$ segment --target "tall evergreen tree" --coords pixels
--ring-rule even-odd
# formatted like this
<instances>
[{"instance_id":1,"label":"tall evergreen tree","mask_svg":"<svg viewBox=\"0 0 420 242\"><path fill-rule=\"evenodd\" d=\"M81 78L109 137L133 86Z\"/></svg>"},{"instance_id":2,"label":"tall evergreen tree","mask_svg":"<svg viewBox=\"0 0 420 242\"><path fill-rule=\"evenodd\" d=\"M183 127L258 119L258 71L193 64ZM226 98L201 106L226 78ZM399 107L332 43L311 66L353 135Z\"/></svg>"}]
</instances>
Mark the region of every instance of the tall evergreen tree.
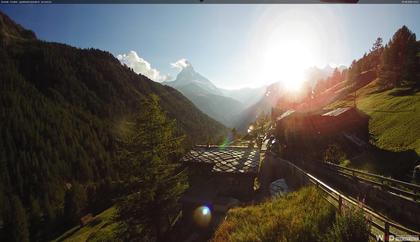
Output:
<instances>
[{"instance_id":1,"label":"tall evergreen tree","mask_svg":"<svg viewBox=\"0 0 420 242\"><path fill-rule=\"evenodd\" d=\"M413 84L416 80L418 58L417 55L417 50L416 35L405 26L404 26L395 33L385 49L382 58L382 64L380 73L381 85L386 88L391 87L399 87Z\"/></svg>"},{"instance_id":2,"label":"tall evergreen tree","mask_svg":"<svg viewBox=\"0 0 420 242\"><path fill-rule=\"evenodd\" d=\"M118 203L118 218L126 225L127 231L125 235L127 240L137 239L150 241L161 240L167 231L169 226L168 222L171 217L179 211L178 204L178 200L180 196L185 190L187 186L185 173L180 172L178 161L181 153L181 142L183 137L178 137L175 132L175 121L169 120L159 106L159 101L157 95L151 95L150 98L144 101L141 106L141 112L136 116L130 132L125 138L122 143L121 158L127 169L126 173L132 176L131 181L131 186L136 190L131 194Z\"/></svg>"},{"instance_id":3,"label":"tall evergreen tree","mask_svg":"<svg viewBox=\"0 0 420 242\"><path fill-rule=\"evenodd\" d=\"M42 213L38 200L32 197L30 198L31 204L29 218L30 223L29 224L29 228L31 237L31 241L35 241L40 240L42 228L41 229L42 219Z\"/></svg>"},{"instance_id":4,"label":"tall evergreen tree","mask_svg":"<svg viewBox=\"0 0 420 242\"><path fill-rule=\"evenodd\" d=\"M371 52L374 52L379 50L383 48L383 39L380 37L378 37L374 43L371 49Z\"/></svg>"},{"instance_id":5,"label":"tall evergreen tree","mask_svg":"<svg viewBox=\"0 0 420 242\"><path fill-rule=\"evenodd\" d=\"M29 242L29 233L27 217L26 212L23 206L19 197L14 195L10 198L10 207L9 216L6 217L5 225L4 229L8 235L7 238L8 241L21 242Z\"/></svg>"},{"instance_id":6,"label":"tall evergreen tree","mask_svg":"<svg viewBox=\"0 0 420 242\"><path fill-rule=\"evenodd\" d=\"M368 64L369 69L375 69L377 72L381 62L381 58L384 48L383 43L383 39L380 37L378 37L374 43L371 49L369 55Z\"/></svg>"},{"instance_id":7,"label":"tall evergreen tree","mask_svg":"<svg viewBox=\"0 0 420 242\"><path fill-rule=\"evenodd\" d=\"M352 86L356 84L358 75L361 73L360 63L355 60L354 59L347 73L347 79L346 81L348 85Z\"/></svg>"},{"instance_id":8,"label":"tall evergreen tree","mask_svg":"<svg viewBox=\"0 0 420 242\"><path fill-rule=\"evenodd\" d=\"M64 214L66 222L70 225L72 225L78 222L80 218L83 214L85 207L87 203L87 198L86 193L84 189L80 184L74 183L70 189L66 190L64 202Z\"/></svg>"}]
</instances>

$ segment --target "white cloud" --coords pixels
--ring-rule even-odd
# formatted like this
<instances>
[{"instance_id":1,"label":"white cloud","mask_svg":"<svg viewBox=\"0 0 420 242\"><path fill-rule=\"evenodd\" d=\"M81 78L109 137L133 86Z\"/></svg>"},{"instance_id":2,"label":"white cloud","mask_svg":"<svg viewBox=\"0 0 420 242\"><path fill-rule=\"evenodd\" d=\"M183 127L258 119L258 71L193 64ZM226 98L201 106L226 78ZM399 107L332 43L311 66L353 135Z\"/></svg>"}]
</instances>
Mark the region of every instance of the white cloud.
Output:
<instances>
[{"instance_id":1,"label":"white cloud","mask_svg":"<svg viewBox=\"0 0 420 242\"><path fill-rule=\"evenodd\" d=\"M183 58L181 59L180 59L175 62L170 64L173 68L177 68L177 69L181 70L189 66L191 66L190 62L187 59Z\"/></svg>"},{"instance_id":2,"label":"white cloud","mask_svg":"<svg viewBox=\"0 0 420 242\"><path fill-rule=\"evenodd\" d=\"M162 82L170 79L172 78L168 75L162 74L157 70L151 67L151 64L147 61L140 57L139 56L135 51L131 50L126 54L121 54L117 55L116 57L121 63L126 65L134 70L135 73L144 75L154 81L158 82Z\"/></svg>"}]
</instances>

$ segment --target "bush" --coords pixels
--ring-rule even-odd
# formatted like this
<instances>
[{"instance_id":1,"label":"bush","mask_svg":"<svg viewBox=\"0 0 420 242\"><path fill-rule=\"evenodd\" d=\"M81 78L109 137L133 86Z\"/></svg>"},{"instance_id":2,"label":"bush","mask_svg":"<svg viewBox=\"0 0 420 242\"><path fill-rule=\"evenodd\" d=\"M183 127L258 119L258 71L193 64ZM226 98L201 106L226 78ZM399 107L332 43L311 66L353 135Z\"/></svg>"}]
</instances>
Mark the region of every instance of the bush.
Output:
<instances>
[{"instance_id":1,"label":"bush","mask_svg":"<svg viewBox=\"0 0 420 242\"><path fill-rule=\"evenodd\" d=\"M341 149L341 147L335 144L331 144L333 145L329 145L325 152L324 159L325 162L331 162L329 163L339 164L343 161L346 160L346 156L345 152Z\"/></svg>"},{"instance_id":2,"label":"bush","mask_svg":"<svg viewBox=\"0 0 420 242\"><path fill-rule=\"evenodd\" d=\"M337 216L336 220L333 226L332 230L329 231L325 237L324 241L339 242L368 241L369 237L370 229L368 224L363 215L363 210L359 209L355 211L347 210L341 215Z\"/></svg>"}]
</instances>

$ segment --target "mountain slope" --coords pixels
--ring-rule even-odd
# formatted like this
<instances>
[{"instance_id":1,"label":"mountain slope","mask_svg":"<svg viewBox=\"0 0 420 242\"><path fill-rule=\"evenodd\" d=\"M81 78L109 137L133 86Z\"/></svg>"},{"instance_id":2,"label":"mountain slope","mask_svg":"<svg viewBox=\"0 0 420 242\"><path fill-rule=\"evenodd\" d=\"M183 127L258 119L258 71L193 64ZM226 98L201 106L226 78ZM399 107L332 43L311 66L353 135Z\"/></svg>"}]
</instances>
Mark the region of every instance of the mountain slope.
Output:
<instances>
[{"instance_id":1,"label":"mountain slope","mask_svg":"<svg viewBox=\"0 0 420 242\"><path fill-rule=\"evenodd\" d=\"M195 71L191 64L189 64L181 70L175 81L165 82L164 84L175 88L178 90L190 100L202 111L211 117L229 127L233 126L236 115L244 109L244 105L240 102L229 97L224 96L223 92L207 79Z\"/></svg>"},{"instance_id":2,"label":"mountain slope","mask_svg":"<svg viewBox=\"0 0 420 242\"><path fill-rule=\"evenodd\" d=\"M88 206L98 207L103 197L110 196L109 192L99 192L99 187L109 187L111 183L106 181L120 179L118 173L119 165L116 158L118 133L133 113L143 111L138 109L140 101L152 94L157 95L163 108L171 118L176 119L179 132L187 135L187 145L215 140L224 134L225 127L198 110L191 102L175 89L156 83L124 66L110 53L94 49L79 49L64 44L52 43L37 40L32 32L24 29L0 12L0 172L0 219L4 224L4 231L14 228L7 218L13 217L13 207L25 207L19 218L23 221L30 221L31 238L44 241L52 231L57 232L65 222L63 218L64 198L68 187L78 183L89 184L96 188L89 193ZM6 239L1 233L0 240Z\"/></svg>"}]
</instances>

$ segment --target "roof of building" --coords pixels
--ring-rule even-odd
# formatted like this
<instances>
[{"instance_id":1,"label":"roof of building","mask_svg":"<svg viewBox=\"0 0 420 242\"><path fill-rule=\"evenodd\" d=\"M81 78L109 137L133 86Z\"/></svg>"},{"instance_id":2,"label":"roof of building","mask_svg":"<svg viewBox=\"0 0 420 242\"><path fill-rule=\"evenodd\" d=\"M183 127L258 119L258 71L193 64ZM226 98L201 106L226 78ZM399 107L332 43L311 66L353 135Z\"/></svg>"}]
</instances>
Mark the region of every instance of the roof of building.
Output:
<instances>
[{"instance_id":1,"label":"roof of building","mask_svg":"<svg viewBox=\"0 0 420 242\"><path fill-rule=\"evenodd\" d=\"M281 120L293 114L294 112L295 114L295 110L288 110L284 112L281 116L277 118L277 121Z\"/></svg>"},{"instance_id":2,"label":"roof of building","mask_svg":"<svg viewBox=\"0 0 420 242\"><path fill-rule=\"evenodd\" d=\"M185 155L182 159L183 162L203 163L212 165L212 172L233 173L257 173L259 164L259 152L255 149L248 148L244 147L225 147L221 148L217 147L194 147L190 152Z\"/></svg>"},{"instance_id":3,"label":"roof of building","mask_svg":"<svg viewBox=\"0 0 420 242\"><path fill-rule=\"evenodd\" d=\"M322 116L338 116L352 109L352 107L346 107L344 108L338 108L323 114Z\"/></svg>"}]
</instances>

